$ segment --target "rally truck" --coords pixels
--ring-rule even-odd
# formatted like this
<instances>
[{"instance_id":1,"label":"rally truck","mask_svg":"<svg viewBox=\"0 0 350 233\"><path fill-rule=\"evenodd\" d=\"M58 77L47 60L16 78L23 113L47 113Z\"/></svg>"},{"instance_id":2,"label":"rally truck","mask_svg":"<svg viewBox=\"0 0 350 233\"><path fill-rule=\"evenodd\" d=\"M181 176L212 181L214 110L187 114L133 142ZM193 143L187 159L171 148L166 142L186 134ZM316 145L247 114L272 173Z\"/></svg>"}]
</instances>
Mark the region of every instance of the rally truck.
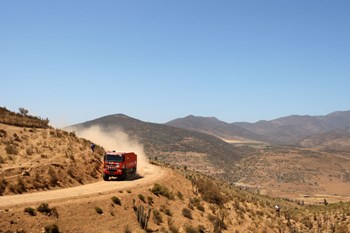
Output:
<instances>
[{"instance_id":1,"label":"rally truck","mask_svg":"<svg viewBox=\"0 0 350 233\"><path fill-rule=\"evenodd\" d=\"M103 180L108 181L110 177L114 177L119 178L125 180L129 175L133 175L136 173L137 167L137 155L133 152L125 152L107 151L103 157Z\"/></svg>"}]
</instances>

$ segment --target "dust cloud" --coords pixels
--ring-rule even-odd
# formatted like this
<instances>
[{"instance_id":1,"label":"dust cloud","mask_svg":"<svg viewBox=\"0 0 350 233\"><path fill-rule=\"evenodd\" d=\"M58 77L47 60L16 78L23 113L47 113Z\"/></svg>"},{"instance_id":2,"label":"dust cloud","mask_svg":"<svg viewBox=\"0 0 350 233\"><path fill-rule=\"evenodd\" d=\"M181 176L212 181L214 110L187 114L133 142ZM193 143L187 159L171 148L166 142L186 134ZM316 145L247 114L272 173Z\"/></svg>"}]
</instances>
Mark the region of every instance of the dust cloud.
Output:
<instances>
[{"instance_id":1,"label":"dust cloud","mask_svg":"<svg viewBox=\"0 0 350 233\"><path fill-rule=\"evenodd\" d=\"M98 126L90 126L92 127L81 129L69 129L75 131L76 135L83 138L87 139L98 145L102 146L106 151L110 151L114 150L118 152L133 152L137 154L137 173L142 176L145 176L153 172L152 166L149 164L148 159L144 151L144 148L142 144L135 140L130 139L129 135L117 128L109 130L105 130Z\"/></svg>"}]
</instances>

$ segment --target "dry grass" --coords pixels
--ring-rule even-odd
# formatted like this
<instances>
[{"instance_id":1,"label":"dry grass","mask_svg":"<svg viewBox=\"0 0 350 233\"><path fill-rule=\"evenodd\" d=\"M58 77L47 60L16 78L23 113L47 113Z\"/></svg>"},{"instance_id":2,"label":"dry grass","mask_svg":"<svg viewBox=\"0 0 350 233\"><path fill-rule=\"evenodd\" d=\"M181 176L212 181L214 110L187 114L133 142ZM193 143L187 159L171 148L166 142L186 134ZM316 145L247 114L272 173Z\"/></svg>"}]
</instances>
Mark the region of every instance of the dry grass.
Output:
<instances>
[{"instance_id":1,"label":"dry grass","mask_svg":"<svg viewBox=\"0 0 350 233\"><path fill-rule=\"evenodd\" d=\"M40 128L35 129L31 128L23 128L10 125L0 124L1 131L0 144L0 195L4 195L14 193L34 192L52 188L67 187L93 182L99 180L101 176L101 163L100 159L103 153L103 148L99 147L102 154L92 153L89 146L90 142L83 139L79 139L72 134L64 131L48 128L44 129ZM87 172L77 173L81 170L85 170ZM70 154L67 159L66 153Z\"/></svg>"},{"instance_id":2,"label":"dry grass","mask_svg":"<svg viewBox=\"0 0 350 233\"><path fill-rule=\"evenodd\" d=\"M49 119L42 119L41 117L31 116L26 114L16 113L10 111L3 107L0 107L0 123L22 127L37 128L47 128L49 127L48 122L49 124Z\"/></svg>"}]
</instances>

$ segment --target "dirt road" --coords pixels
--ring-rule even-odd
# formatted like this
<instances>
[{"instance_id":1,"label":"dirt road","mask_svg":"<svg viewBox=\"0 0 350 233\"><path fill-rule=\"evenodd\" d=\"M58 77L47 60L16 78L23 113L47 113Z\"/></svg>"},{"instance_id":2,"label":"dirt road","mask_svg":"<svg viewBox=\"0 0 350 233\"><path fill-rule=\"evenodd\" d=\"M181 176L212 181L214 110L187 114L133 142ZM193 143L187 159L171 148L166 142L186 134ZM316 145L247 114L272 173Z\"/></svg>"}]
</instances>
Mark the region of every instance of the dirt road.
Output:
<instances>
[{"instance_id":1,"label":"dirt road","mask_svg":"<svg viewBox=\"0 0 350 233\"><path fill-rule=\"evenodd\" d=\"M32 193L16 195L2 196L0 198L0 207L7 207L17 205L49 201L61 199L67 199L76 198L80 197L112 192L112 191L126 189L151 184L166 177L168 172L163 168L152 165L148 165L141 173L139 178L123 181L108 181L110 182L103 181L75 187Z\"/></svg>"}]
</instances>

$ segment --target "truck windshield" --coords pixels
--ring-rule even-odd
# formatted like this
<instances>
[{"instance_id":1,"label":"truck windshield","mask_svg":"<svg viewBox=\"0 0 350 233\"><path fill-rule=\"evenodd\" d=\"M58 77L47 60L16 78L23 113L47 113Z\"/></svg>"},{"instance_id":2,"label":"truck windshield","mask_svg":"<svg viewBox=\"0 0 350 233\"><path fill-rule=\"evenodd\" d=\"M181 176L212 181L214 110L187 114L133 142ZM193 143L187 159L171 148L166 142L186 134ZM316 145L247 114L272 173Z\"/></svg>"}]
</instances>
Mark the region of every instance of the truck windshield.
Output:
<instances>
[{"instance_id":1,"label":"truck windshield","mask_svg":"<svg viewBox=\"0 0 350 233\"><path fill-rule=\"evenodd\" d=\"M106 158L105 160L109 162L123 162L123 157L120 155L112 155L108 154L107 153Z\"/></svg>"}]
</instances>

